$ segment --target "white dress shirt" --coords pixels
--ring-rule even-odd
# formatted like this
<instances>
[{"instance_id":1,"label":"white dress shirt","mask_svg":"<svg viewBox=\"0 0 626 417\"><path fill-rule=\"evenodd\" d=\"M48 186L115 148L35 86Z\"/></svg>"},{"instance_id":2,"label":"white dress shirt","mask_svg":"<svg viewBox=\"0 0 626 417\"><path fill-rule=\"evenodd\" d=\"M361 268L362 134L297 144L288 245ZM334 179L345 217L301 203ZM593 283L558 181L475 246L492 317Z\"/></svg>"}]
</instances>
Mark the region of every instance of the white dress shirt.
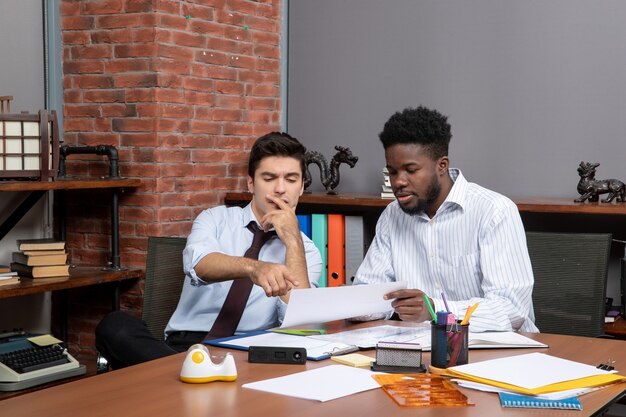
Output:
<instances>
[{"instance_id":1,"label":"white dress shirt","mask_svg":"<svg viewBox=\"0 0 626 417\"><path fill-rule=\"evenodd\" d=\"M221 206L205 210L195 219L183 253L184 270L186 275L179 303L165 330L166 336L173 331L209 331L213 324L224 302L233 281L206 282L197 276L194 268L202 258L211 253L220 253L232 256L243 256L251 244L253 235L246 227L250 221L257 221L251 209L251 203L244 208ZM254 285L237 329L237 333L268 329L281 324L287 305L278 297L268 297L260 287ZM304 247L309 279L312 287L317 287L322 267L321 256L318 249L310 239L301 233ZM286 247L279 238L275 237L270 240L261 248L258 259L265 262L285 264Z\"/></svg>"},{"instance_id":2,"label":"white dress shirt","mask_svg":"<svg viewBox=\"0 0 626 417\"><path fill-rule=\"evenodd\" d=\"M465 180L459 169L450 168L449 172L454 184L448 195L431 220L425 213L412 216L403 212L396 200L388 205L378 220L375 237L356 275L355 284L377 283L393 281L406 282L408 287L422 290L435 302L435 311L446 310L441 294L445 293L450 310L461 319L470 305L480 303L470 319L470 331L524 331L537 332L531 298L534 280L526 243L525 233L517 207L509 198Z\"/></svg>"}]
</instances>

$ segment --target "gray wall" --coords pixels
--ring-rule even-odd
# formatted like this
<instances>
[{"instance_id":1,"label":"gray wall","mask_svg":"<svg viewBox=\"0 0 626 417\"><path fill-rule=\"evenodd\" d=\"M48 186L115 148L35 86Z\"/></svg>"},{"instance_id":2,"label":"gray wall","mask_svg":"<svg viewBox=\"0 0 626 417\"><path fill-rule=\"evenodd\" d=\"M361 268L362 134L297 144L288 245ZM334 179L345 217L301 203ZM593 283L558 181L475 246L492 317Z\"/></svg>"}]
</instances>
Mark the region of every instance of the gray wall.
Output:
<instances>
[{"instance_id":1,"label":"gray wall","mask_svg":"<svg viewBox=\"0 0 626 417\"><path fill-rule=\"evenodd\" d=\"M588 0L516 1L494 0L289 0L289 31L287 129L309 148L320 151L330 159L336 144L348 146L361 158L355 168L341 167L340 192L379 193L384 156L377 137L389 115L405 107L423 105L436 108L449 117L453 132L450 154L452 165L461 168L468 179L512 197L576 197L577 167L581 160L600 162L597 177L626 180L626 46L626 2L619 0L597 2ZM320 190L317 168L311 167L314 182L311 189Z\"/></svg>"},{"instance_id":2,"label":"gray wall","mask_svg":"<svg viewBox=\"0 0 626 417\"><path fill-rule=\"evenodd\" d=\"M17 113L23 111L35 112L45 107L44 88L44 60L43 13L42 0L0 0L0 51L2 58L0 62L0 96L11 95L15 98L11 104L11 113Z\"/></svg>"},{"instance_id":3,"label":"gray wall","mask_svg":"<svg viewBox=\"0 0 626 417\"><path fill-rule=\"evenodd\" d=\"M27 111L33 113L45 107L44 69L43 5L41 0L0 0L0 65L0 96L9 95L15 96L10 106L12 114ZM22 328L36 332L48 332L50 327L50 294L37 294L31 296L3 299L0 303L0 332L17 328ZM9 264L12 252L17 250L16 239L32 238L50 235L52 227L52 218L49 198L45 197L38 202L10 233L0 241L0 264ZM25 197L25 193L4 193L0 194L0 223L4 220Z\"/></svg>"}]
</instances>

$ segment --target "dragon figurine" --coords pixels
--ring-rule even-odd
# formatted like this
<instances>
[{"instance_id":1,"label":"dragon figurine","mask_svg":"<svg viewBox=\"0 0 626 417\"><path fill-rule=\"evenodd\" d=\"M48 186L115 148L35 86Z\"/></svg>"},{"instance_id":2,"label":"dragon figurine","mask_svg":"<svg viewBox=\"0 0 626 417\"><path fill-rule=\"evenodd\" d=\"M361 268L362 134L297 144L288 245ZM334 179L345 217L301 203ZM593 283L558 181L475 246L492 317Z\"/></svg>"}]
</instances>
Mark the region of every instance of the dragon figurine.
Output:
<instances>
[{"instance_id":1,"label":"dragon figurine","mask_svg":"<svg viewBox=\"0 0 626 417\"><path fill-rule=\"evenodd\" d=\"M359 158L353 155L349 147L335 146L337 152L333 157L329 165L326 159L320 152L314 151L307 151L305 155L305 164L304 189L308 188L312 182L312 178L309 169L309 165L313 163L317 165L320 171L321 182L328 194L332 195L336 194L335 188L338 186L340 179L339 168L340 164L345 163L351 168L355 166Z\"/></svg>"},{"instance_id":2,"label":"dragon figurine","mask_svg":"<svg viewBox=\"0 0 626 417\"><path fill-rule=\"evenodd\" d=\"M626 202L626 187L624 183L616 179L595 180L596 169L600 164L581 161L577 170L579 174L580 179L576 189L581 196L574 201L577 202L583 202L587 200L591 202L595 202L599 201L599 195L604 194L609 194L602 202L608 203L615 199L619 202Z\"/></svg>"}]
</instances>

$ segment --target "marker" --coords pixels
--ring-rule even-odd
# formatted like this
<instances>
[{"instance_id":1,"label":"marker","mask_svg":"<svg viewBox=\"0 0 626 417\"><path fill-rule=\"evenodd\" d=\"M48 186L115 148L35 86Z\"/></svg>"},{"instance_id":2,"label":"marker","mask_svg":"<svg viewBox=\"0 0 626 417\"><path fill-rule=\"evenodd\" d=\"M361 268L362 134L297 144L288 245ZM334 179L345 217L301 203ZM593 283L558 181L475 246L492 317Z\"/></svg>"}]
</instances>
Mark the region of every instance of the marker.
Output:
<instances>
[{"instance_id":1,"label":"marker","mask_svg":"<svg viewBox=\"0 0 626 417\"><path fill-rule=\"evenodd\" d=\"M438 311L436 314L437 318L436 320L436 324L440 325L445 324L447 324L449 315L449 313L445 311Z\"/></svg>"},{"instance_id":2,"label":"marker","mask_svg":"<svg viewBox=\"0 0 626 417\"><path fill-rule=\"evenodd\" d=\"M464 325L468 323L470 318L474 311L478 306L478 303L475 303L474 305L468 308L464 317L461 323L461 325Z\"/></svg>"},{"instance_id":3,"label":"marker","mask_svg":"<svg viewBox=\"0 0 626 417\"><path fill-rule=\"evenodd\" d=\"M433 308L427 295L425 293L424 295L424 301L431 315L432 319L436 324L437 322L437 317Z\"/></svg>"}]
</instances>

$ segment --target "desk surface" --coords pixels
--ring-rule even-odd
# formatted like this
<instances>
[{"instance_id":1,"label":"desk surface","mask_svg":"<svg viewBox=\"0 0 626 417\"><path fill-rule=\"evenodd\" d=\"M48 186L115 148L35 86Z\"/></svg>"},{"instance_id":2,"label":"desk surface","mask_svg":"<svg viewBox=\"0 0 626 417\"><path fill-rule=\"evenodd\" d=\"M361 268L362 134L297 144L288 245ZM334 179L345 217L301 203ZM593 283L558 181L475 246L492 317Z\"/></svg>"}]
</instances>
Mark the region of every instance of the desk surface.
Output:
<instances>
[{"instance_id":1,"label":"desk surface","mask_svg":"<svg viewBox=\"0 0 626 417\"><path fill-rule=\"evenodd\" d=\"M463 389L476 407L415 409L398 407L380 388L323 403L240 388L242 384L334 364L328 360L317 362L308 361L305 365L287 365L253 364L247 362L247 352L231 351L235 358L238 370L238 379L233 382L216 382L205 384L186 384L179 381L178 376L184 357L184 353L135 366L8 399L0 403L3 414L14 417L42 415L51 416L168 416L270 416L274 417L289 416L307 417L320 416L354 415L358 417L399 415L416 416L500 416L504 414L496 394ZM605 361L609 358L614 359L617 369L626 370L626 341L543 334L530 336L551 346L547 349L528 349L470 350L470 362L537 351L594 365ZM506 415L510 417L555 415L580 417L596 415L626 392L626 383L622 383L582 396L583 411L527 409L506 409ZM221 355L230 350L211 348L212 355ZM375 352L370 350L363 352L373 357ZM430 355L426 353L424 362L429 363Z\"/></svg>"}]
</instances>

